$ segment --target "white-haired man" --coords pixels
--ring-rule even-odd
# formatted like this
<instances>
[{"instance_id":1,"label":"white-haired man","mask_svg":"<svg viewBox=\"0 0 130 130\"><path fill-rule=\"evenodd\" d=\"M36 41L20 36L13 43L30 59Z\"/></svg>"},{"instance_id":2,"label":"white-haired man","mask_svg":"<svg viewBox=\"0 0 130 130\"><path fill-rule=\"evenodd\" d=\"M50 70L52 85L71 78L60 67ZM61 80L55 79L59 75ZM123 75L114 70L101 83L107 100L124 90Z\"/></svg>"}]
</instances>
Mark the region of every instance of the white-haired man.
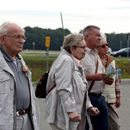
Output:
<instances>
[{"instance_id":1,"label":"white-haired man","mask_svg":"<svg viewBox=\"0 0 130 130\"><path fill-rule=\"evenodd\" d=\"M7 23L2 24L0 27L0 40L1 44L0 49L0 130L39 130L39 122L38 111L36 108L38 107L36 101L33 90L31 81L31 77L29 69L25 70L24 65L25 65L23 60L19 54L23 49L23 47L25 40L25 31L21 27L14 23L7 22Z\"/></svg>"}]
</instances>

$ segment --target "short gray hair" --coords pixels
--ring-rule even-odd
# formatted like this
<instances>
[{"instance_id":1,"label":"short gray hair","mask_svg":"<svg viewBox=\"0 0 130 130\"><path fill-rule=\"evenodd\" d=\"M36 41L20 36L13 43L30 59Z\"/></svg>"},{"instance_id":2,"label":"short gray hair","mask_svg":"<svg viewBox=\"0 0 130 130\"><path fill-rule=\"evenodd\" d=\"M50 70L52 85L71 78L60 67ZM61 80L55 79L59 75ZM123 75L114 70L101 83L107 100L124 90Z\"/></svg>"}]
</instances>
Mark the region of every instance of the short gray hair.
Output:
<instances>
[{"instance_id":1,"label":"short gray hair","mask_svg":"<svg viewBox=\"0 0 130 130\"><path fill-rule=\"evenodd\" d=\"M94 29L96 29L100 30L101 29L97 26L93 25L89 25L87 26L82 30L82 34L83 34L85 38L87 34Z\"/></svg>"},{"instance_id":2,"label":"short gray hair","mask_svg":"<svg viewBox=\"0 0 130 130\"><path fill-rule=\"evenodd\" d=\"M9 31L9 25L12 25L16 23L9 22L4 22L0 27L0 36L1 36L8 33ZM23 31L25 32L24 28ZM17 25L18 24L16 24L16 25Z\"/></svg>"},{"instance_id":3,"label":"short gray hair","mask_svg":"<svg viewBox=\"0 0 130 130\"><path fill-rule=\"evenodd\" d=\"M67 48L70 47L75 46L79 44L80 44L80 43L84 38L85 37L81 34L77 33L71 33L73 34L69 34L65 36L63 43L63 46L64 50L67 46Z\"/></svg>"}]
</instances>

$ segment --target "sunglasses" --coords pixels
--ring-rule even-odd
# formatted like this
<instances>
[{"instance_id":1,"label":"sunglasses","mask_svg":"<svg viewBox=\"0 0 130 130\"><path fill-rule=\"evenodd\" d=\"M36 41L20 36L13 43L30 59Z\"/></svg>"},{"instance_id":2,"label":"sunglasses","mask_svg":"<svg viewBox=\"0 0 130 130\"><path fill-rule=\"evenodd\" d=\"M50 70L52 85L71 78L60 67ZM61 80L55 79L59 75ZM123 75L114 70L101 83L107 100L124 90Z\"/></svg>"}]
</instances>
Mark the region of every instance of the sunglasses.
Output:
<instances>
[{"instance_id":1,"label":"sunglasses","mask_svg":"<svg viewBox=\"0 0 130 130\"><path fill-rule=\"evenodd\" d=\"M98 48L101 47L103 48L108 47L108 44L104 44L99 46L98 47Z\"/></svg>"}]
</instances>

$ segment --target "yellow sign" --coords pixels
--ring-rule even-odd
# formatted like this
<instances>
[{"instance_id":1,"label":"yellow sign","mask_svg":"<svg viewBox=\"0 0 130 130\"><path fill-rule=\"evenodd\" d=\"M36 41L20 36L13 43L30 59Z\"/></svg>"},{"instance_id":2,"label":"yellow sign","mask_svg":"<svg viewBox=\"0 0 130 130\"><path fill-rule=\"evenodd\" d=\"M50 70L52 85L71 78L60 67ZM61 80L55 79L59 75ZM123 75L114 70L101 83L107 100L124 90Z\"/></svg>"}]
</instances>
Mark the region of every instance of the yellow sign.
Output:
<instances>
[{"instance_id":1,"label":"yellow sign","mask_svg":"<svg viewBox=\"0 0 130 130\"><path fill-rule=\"evenodd\" d=\"M46 36L45 39L45 44L46 48L50 48L50 36Z\"/></svg>"}]
</instances>

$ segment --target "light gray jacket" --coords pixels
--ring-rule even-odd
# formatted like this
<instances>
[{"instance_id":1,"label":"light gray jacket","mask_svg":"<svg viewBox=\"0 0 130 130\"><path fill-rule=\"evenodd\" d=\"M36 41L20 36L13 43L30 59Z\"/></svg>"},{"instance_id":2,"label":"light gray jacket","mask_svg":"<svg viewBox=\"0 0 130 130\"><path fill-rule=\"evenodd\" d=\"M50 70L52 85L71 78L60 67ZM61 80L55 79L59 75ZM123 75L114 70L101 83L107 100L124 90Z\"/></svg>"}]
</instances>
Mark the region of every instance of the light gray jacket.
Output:
<instances>
[{"instance_id":1,"label":"light gray jacket","mask_svg":"<svg viewBox=\"0 0 130 130\"><path fill-rule=\"evenodd\" d=\"M82 114L82 112L85 116L85 111L90 107L92 106L89 99L88 100L88 96L86 96L87 100L86 105L85 104L83 109L83 103L85 95L85 93L87 90L87 82L84 76L83 77L79 71L79 70L70 54L64 50L60 53L60 54L56 60L53 64L49 73L48 81L47 86L47 90L56 84L56 87L52 89L52 90L47 96L45 101L46 111L46 118L48 123L53 123L57 126L62 129L66 129L64 128L67 127L68 123L70 123L69 121L67 112L76 112L80 114ZM79 124L78 122L77 126Z\"/></svg>"},{"instance_id":2,"label":"light gray jacket","mask_svg":"<svg viewBox=\"0 0 130 130\"><path fill-rule=\"evenodd\" d=\"M0 50L0 130L16 130L16 115L15 94L16 96L15 89L15 84L16 80L14 75L12 71L9 67L4 58ZM28 71L26 74L26 75L28 79L30 88L31 102L31 107L30 114L32 118L32 121L34 126L34 130L39 130L39 114L38 106L36 102L36 97L35 97L31 81L31 73Z\"/></svg>"}]
</instances>

